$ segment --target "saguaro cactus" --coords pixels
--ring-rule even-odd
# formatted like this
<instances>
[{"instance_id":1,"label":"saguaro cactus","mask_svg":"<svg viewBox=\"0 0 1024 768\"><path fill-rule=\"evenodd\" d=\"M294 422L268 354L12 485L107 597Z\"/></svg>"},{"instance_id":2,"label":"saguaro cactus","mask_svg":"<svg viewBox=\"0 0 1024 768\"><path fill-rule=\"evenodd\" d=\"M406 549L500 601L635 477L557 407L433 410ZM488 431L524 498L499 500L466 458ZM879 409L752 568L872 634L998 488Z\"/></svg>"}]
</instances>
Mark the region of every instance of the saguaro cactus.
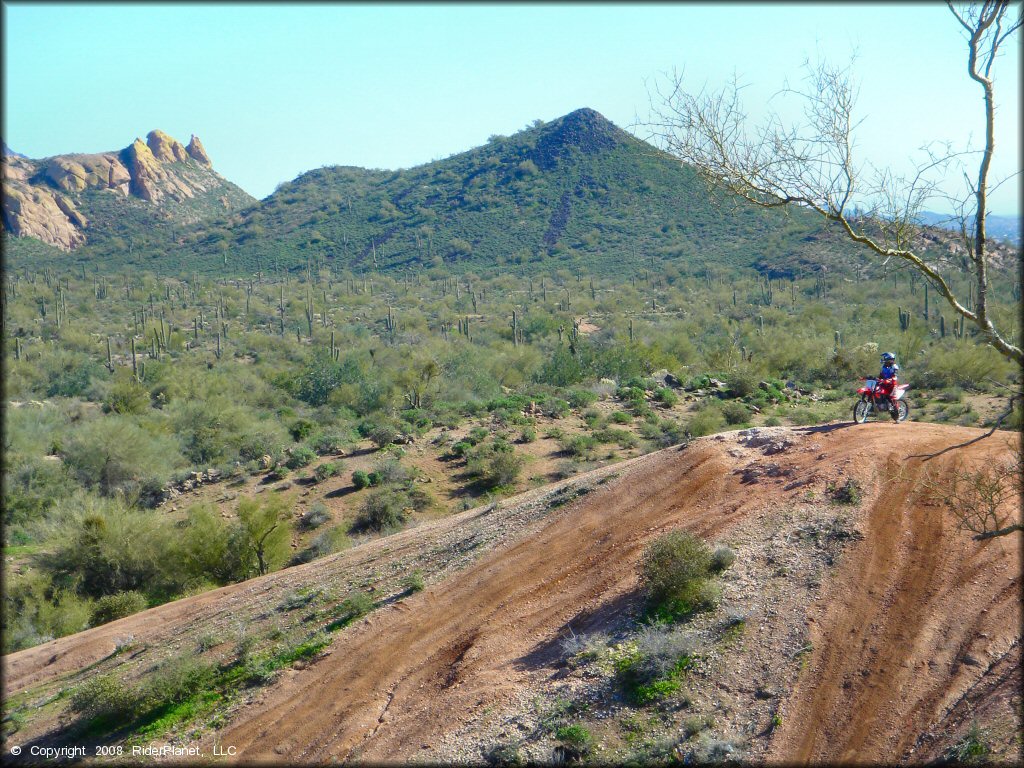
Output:
<instances>
[{"instance_id":1,"label":"saguaro cactus","mask_svg":"<svg viewBox=\"0 0 1024 768\"><path fill-rule=\"evenodd\" d=\"M908 309L905 313L902 307L898 307L898 316L900 329L903 333L908 330L910 323L910 313Z\"/></svg>"}]
</instances>

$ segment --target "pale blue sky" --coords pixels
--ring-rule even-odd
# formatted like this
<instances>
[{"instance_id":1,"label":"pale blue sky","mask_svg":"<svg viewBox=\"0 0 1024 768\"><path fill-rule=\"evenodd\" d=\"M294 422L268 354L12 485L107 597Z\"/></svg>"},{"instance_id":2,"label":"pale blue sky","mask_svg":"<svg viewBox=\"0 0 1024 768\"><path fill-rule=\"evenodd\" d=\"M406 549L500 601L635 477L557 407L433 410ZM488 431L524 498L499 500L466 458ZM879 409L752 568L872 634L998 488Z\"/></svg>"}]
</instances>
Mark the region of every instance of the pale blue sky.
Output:
<instances>
[{"instance_id":1,"label":"pale blue sky","mask_svg":"<svg viewBox=\"0 0 1024 768\"><path fill-rule=\"evenodd\" d=\"M4 2L4 139L11 148L31 157L119 149L156 127L186 142L197 133L220 173L259 198L306 170L328 164L400 169L482 145L490 135L514 133L536 118L550 120L587 105L625 128L648 111L647 83L674 67L684 68L689 82L718 84L736 72L750 85L747 98L753 111L788 78L798 78L803 59L821 54L845 62L856 49L865 154L881 163L898 164L928 140L980 138L983 130L979 87L966 79L962 33L943 3L887 4L539 4L517 5L335 4L288 5L52 4ZM1019 45L1010 45L999 64L997 86L1000 97L998 173L1005 175L1020 169ZM992 212L1011 215L1019 210L1019 182L1010 181L991 198Z\"/></svg>"}]
</instances>

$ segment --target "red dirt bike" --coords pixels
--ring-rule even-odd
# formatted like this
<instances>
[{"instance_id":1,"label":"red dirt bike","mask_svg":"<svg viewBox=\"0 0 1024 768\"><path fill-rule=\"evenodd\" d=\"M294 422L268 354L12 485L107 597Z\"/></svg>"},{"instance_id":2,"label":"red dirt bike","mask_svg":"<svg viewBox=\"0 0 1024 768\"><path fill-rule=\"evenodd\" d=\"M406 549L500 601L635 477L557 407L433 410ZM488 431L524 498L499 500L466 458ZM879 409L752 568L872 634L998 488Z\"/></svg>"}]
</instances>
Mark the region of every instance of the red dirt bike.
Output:
<instances>
[{"instance_id":1,"label":"red dirt bike","mask_svg":"<svg viewBox=\"0 0 1024 768\"><path fill-rule=\"evenodd\" d=\"M856 391L860 398L856 403L853 410L854 421L859 424L865 423L872 413L884 414L891 417L890 406L890 398L896 404L897 412L897 422L904 422L909 416L909 407L903 397L910 384L897 384L891 395L886 395L880 390L878 381L873 378L865 378L864 385Z\"/></svg>"}]
</instances>

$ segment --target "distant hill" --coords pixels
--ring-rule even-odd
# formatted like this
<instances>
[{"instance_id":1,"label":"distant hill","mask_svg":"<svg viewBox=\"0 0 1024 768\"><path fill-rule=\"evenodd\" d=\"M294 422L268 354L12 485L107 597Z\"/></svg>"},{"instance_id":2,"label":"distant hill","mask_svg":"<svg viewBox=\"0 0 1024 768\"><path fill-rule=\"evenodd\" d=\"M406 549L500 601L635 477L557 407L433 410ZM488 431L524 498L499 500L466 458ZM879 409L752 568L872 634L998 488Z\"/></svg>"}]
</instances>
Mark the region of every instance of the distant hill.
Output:
<instances>
[{"instance_id":1,"label":"distant hill","mask_svg":"<svg viewBox=\"0 0 1024 768\"><path fill-rule=\"evenodd\" d=\"M581 109L547 124L539 123L510 137L494 137L485 145L430 164L396 172L349 167L327 167L304 173L257 205L217 226L194 231L187 246L200 270L220 268L225 253L236 268L247 271L302 267L311 258L352 270L394 269L445 264L460 269L492 270L513 267L529 271L554 267L583 268L599 273L636 271L655 260L678 259L691 263L755 266L780 275L809 268L835 247L821 242L826 236L818 219L795 212L766 211L712 199L693 171L622 130L591 109Z\"/></svg>"},{"instance_id":2,"label":"distant hill","mask_svg":"<svg viewBox=\"0 0 1024 768\"><path fill-rule=\"evenodd\" d=\"M1021 247L1021 241L1021 220L1019 216L1001 216L989 215L986 219L986 230L989 237ZM950 221L950 216L926 211L919 214L918 219L921 224L953 230L958 229L959 225Z\"/></svg>"},{"instance_id":3,"label":"distant hill","mask_svg":"<svg viewBox=\"0 0 1024 768\"><path fill-rule=\"evenodd\" d=\"M211 217L236 211L255 202L254 198L216 173L199 139L193 135L187 146L156 129L120 151L91 154L65 154L34 161L3 146L3 181L2 220L4 230L17 237L31 237L65 252L90 244L109 250L143 251L152 241L173 240L176 229Z\"/></svg>"},{"instance_id":4,"label":"distant hill","mask_svg":"<svg viewBox=\"0 0 1024 768\"><path fill-rule=\"evenodd\" d=\"M40 161L5 156L4 225L11 234L31 235L70 254L55 254L32 246L23 238L4 240L9 263L112 270L133 267L164 273L245 275L261 271L301 271L312 265L356 274L443 266L454 271L548 273L560 269L597 275L633 275L652 266L670 265L684 271L754 269L774 278L823 270L849 272L866 263L866 253L815 215L799 209L763 209L712 194L691 168L622 130L592 109L581 109L548 123L539 122L511 136L494 136L485 145L422 166L394 171L335 166L309 170L259 203L213 172L197 138L186 147L156 130L119 153L61 156ZM943 258L953 251L941 236L922 237L922 247ZM24 212L43 209L40 226Z\"/></svg>"}]
</instances>

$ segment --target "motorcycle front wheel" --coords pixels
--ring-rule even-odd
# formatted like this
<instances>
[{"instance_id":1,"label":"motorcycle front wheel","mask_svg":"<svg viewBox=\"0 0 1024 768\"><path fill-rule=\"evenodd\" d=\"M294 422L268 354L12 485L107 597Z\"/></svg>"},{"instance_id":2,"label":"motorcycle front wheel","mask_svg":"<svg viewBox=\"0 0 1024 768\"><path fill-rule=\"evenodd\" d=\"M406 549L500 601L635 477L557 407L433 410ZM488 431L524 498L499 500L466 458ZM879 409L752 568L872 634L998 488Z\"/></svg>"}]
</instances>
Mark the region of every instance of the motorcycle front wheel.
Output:
<instances>
[{"instance_id":1,"label":"motorcycle front wheel","mask_svg":"<svg viewBox=\"0 0 1024 768\"><path fill-rule=\"evenodd\" d=\"M898 413L898 417L897 421L900 422L906 421L909 415L909 407L907 403L900 399L897 404Z\"/></svg>"},{"instance_id":2,"label":"motorcycle front wheel","mask_svg":"<svg viewBox=\"0 0 1024 768\"><path fill-rule=\"evenodd\" d=\"M866 400L862 399L855 404L853 411L853 417L855 422L859 424L865 423L871 408L871 404Z\"/></svg>"}]
</instances>

